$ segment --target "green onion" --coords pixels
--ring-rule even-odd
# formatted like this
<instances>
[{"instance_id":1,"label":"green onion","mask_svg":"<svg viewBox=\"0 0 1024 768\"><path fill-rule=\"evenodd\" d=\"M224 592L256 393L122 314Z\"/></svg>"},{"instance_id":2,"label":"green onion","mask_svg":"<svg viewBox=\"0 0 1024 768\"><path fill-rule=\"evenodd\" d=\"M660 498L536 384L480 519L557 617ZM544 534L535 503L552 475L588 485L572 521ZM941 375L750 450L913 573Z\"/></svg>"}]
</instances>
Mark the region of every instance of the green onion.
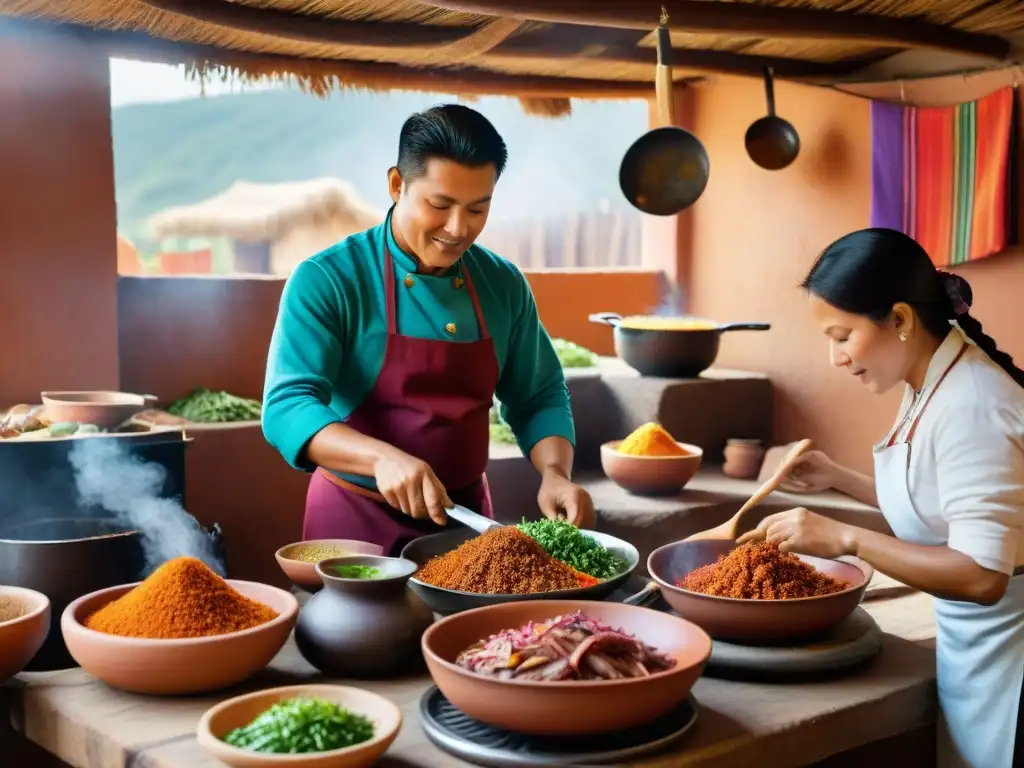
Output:
<instances>
[{"instance_id":1,"label":"green onion","mask_svg":"<svg viewBox=\"0 0 1024 768\"><path fill-rule=\"evenodd\" d=\"M627 566L626 561L607 549L595 539L587 535L570 523L546 519L529 523L525 518L517 527L540 544L548 554L581 572L599 579L610 578L622 572Z\"/></svg>"},{"instance_id":2,"label":"green onion","mask_svg":"<svg viewBox=\"0 0 1024 768\"><path fill-rule=\"evenodd\" d=\"M229 732L223 739L226 743L239 748L257 752L280 754L297 754L328 751L348 747L370 740L374 735L374 724L364 716L347 711L335 703L316 698L295 698L277 702L247 725Z\"/></svg>"},{"instance_id":3,"label":"green onion","mask_svg":"<svg viewBox=\"0 0 1024 768\"><path fill-rule=\"evenodd\" d=\"M376 579L381 577L381 572L379 568L371 566L361 565L340 565L333 566L338 575L344 578L359 579Z\"/></svg>"}]
</instances>

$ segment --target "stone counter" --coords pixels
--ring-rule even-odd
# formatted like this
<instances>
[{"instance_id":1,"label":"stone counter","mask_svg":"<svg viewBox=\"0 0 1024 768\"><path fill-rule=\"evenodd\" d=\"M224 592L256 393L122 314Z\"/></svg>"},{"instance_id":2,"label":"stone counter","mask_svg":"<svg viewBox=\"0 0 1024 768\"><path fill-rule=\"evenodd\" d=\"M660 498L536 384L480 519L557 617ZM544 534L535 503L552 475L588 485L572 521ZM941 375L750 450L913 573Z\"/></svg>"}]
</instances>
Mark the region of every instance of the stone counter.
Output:
<instances>
[{"instance_id":1,"label":"stone counter","mask_svg":"<svg viewBox=\"0 0 1024 768\"><path fill-rule=\"evenodd\" d=\"M915 759L901 754L900 764L908 768L927 765L936 709L934 685L934 624L930 597L917 592L892 598L867 601L864 605L886 633L882 653L868 668L850 676L826 682L766 685L702 678L693 689L700 706L699 720L689 735L666 754L634 764L639 768L725 768L756 765L762 768L793 768L825 762L821 766L846 765L852 750L906 734L917 733L919 751ZM218 701L245 690L322 680L289 643L265 671L238 689L213 697L169 698L145 697L113 691L80 670L23 675L4 690L18 729L39 746L76 768L212 768L223 765L207 756L194 738L194 729L203 711ZM406 718L399 738L380 765L385 767L462 768L467 765L432 746L420 727L416 708L421 695L431 683L427 677L396 681L353 684L376 691L396 701Z\"/></svg>"}]
</instances>

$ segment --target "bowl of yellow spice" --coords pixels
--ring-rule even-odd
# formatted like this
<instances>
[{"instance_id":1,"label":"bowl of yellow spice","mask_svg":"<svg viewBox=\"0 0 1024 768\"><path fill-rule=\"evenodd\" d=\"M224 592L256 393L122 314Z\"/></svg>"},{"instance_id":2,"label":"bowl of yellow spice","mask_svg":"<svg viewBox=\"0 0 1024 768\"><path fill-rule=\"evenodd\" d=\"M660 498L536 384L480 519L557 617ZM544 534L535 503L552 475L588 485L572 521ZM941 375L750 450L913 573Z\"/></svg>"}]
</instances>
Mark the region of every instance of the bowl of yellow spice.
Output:
<instances>
[{"instance_id":1,"label":"bowl of yellow spice","mask_svg":"<svg viewBox=\"0 0 1024 768\"><path fill-rule=\"evenodd\" d=\"M298 587L314 592L322 588L322 581L315 567L317 563L324 560L357 555L383 556L384 552L380 545L356 540L334 539L322 539L297 542L280 548L274 555L284 574Z\"/></svg>"},{"instance_id":2,"label":"bowl of yellow spice","mask_svg":"<svg viewBox=\"0 0 1024 768\"><path fill-rule=\"evenodd\" d=\"M629 493L644 496L658 496L677 495L689 483L701 465L703 453L701 447L677 441L662 425L650 422L635 430L623 440L605 443L601 447L601 463L606 476Z\"/></svg>"}]
</instances>

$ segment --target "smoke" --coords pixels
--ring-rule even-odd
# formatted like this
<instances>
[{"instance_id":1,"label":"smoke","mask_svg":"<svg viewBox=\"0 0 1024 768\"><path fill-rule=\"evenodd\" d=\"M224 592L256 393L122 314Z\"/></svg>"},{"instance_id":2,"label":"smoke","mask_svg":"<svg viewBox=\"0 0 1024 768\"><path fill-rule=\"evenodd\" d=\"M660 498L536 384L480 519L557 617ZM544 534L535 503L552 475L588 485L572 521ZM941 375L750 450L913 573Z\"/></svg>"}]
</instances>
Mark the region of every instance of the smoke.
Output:
<instances>
[{"instance_id":1,"label":"smoke","mask_svg":"<svg viewBox=\"0 0 1024 768\"><path fill-rule=\"evenodd\" d=\"M659 305L652 309L650 314L657 316L668 317L677 317L686 315L686 303L685 296L680 286L674 282L670 282L664 289L662 299Z\"/></svg>"},{"instance_id":2,"label":"smoke","mask_svg":"<svg viewBox=\"0 0 1024 768\"><path fill-rule=\"evenodd\" d=\"M223 568L210 536L177 500L161 497L167 471L156 462L145 462L132 455L115 440L93 438L77 440L68 455L74 471L76 489L82 506L100 506L121 524L141 534L147 573L169 559L184 556L196 557L224 577Z\"/></svg>"}]
</instances>

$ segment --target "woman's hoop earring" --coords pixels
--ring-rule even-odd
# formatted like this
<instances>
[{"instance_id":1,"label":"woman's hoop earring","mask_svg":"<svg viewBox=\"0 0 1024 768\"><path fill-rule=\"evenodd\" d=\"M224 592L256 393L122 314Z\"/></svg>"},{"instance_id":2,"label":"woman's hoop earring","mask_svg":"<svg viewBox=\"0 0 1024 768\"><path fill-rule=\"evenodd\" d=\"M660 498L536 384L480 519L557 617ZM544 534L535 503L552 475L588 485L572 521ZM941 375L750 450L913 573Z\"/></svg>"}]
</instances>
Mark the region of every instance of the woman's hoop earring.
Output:
<instances>
[{"instance_id":1,"label":"woman's hoop earring","mask_svg":"<svg viewBox=\"0 0 1024 768\"><path fill-rule=\"evenodd\" d=\"M907 339L907 334L903 331L898 332L898 337L901 342L905 342Z\"/></svg>"}]
</instances>

